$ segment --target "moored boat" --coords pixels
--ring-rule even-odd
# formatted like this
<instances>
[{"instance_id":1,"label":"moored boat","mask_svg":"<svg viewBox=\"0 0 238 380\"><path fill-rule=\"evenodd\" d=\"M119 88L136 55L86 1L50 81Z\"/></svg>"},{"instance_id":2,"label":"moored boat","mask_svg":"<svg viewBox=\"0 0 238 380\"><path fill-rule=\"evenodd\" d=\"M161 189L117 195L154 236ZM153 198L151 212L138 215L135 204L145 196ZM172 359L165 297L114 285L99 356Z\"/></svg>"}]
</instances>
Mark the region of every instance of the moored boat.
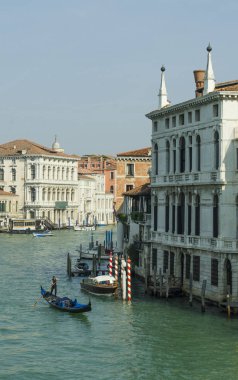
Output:
<instances>
[{"instance_id":1,"label":"moored boat","mask_svg":"<svg viewBox=\"0 0 238 380\"><path fill-rule=\"evenodd\" d=\"M33 233L34 238L35 237L46 237L53 236L53 233L51 231L47 231L47 230L43 232L39 232Z\"/></svg>"},{"instance_id":2,"label":"moored boat","mask_svg":"<svg viewBox=\"0 0 238 380\"><path fill-rule=\"evenodd\" d=\"M75 225L74 227L74 231L94 231L96 230L96 226L94 225Z\"/></svg>"},{"instance_id":3,"label":"moored boat","mask_svg":"<svg viewBox=\"0 0 238 380\"><path fill-rule=\"evenodd\" d=\"M114 295L118 287L118 284L113 276L105 275L100 275L102 276L91 277L84 279L80 282L81 289L82 289L96 295Z\"/></svg>"},{"instance_id":4,"label":"moored boat","mask_svg":"<svg viewBox=\"0 0 238 380\"><path fill-rule=\"evenodd\" d=\"M52 295L41 286L41 294L43 298L47 301L50 306L57 309L61 311L72 313L78 313L87 312L91 311L91 303L90 300L88 304L82 304L77 302L77 299L73 300L67 297L60 297L53 295Z\"/></svg>"}]
</instances>

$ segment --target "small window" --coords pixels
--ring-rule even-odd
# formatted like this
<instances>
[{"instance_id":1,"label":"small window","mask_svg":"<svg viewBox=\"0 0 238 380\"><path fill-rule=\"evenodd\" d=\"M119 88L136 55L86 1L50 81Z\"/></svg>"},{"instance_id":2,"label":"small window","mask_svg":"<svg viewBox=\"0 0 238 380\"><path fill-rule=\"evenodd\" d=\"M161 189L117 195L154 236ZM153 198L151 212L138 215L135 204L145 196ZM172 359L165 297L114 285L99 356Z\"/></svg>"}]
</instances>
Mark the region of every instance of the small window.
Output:
<instances>
[{"instance_id":1,"label":"small window","mask_svg":"<svg viewBox=\"0 0 238 380\"><path fill-rule=\"evenodd\" d=\"M3 181L4 181L4 170L2 167L0 170L0 180Z\"/></svg>"},{"instance_id":2,"label":"small window","mask_svg":"<svg viewBox=\"0 0 238 380\"><path fill-rule=\"evenodd\" d=\"M155 270L153 269L157 268L157 250L158 249L154 248L152 250L152 269Z\"/></svg>"},{"instance_id":3,"label":"small window","mask_svg":"<svg viewBox=\"0 0 238 380\"><path fill-rule=\"evenodd\" d=\"M173 116L172 119L172 127L175 128L176 126L176 116Z\"/></svg>"},{"instance_id":4,"label":"small window","mask_svg":"<svg viewBox=\"0 0 238 380\"><path fill-rule=\"evenodd\" d=\"M236 170L238 170L238 148L236 148Z\"/></svg>"},{"instance_id":5,"label":"small window","mask_svg":"<svg viewBox=\"0 0 238 380\"><path fill-rule=\"evenodd\" d=\"M111 180L114 179L114 172L110 172L110 178Z\"/></svg>"},{"instance_id":6,"label":"small window","mask_svg":"<svg viewBox=\"0 0 238 380\"><path fill-rule=\"evenodd\" d=\"M195 110L195 120L196 122L200 121L200 110Z\"/></svg>"},{"instance_id":7,"label":"small window","mask_svg":"<svg viewBox=\"0 0 238 380\"><path fill-rule=\"evenodd\" d=\"M179 117L179 125L184 125L184 114L180 114Z\"/></svg>"},{"instance_id":8,"label":"small window","mask_svg":"<svg viewBox=\"0 0 238 380\"><path fill-rule=\"evenodd\" d=\"M133 185L126 185L126 192L132 190L133 189Z\"/></svg>"},{"instance_id":9,"label":"small window","mask_svg":"<svg viewBox=\"0 0 238 380\"><path fill-rule=\"evenodd\" d=\"M219 260L211 258L211 285L216 286L218 286L218 261Z\"/></svg>"},{"instance_id":10,"label":"small window","mask_svg":"<svg viewBox=\"0 0 238 380\"><path fill-rule=\"evenodd\" d=\"M216 105L213 105L213 117L218 117L218 104L214 104Z\"/></svg>"},{"instance_id":11,"label":"small window","mask_svg":"<svg viewBox=\"0 0 238 380\"><path fill-rule=\"evenodd\" d=\"M169 129L170 125L170 120L171 119L167 118L165 120L165 128L168 129Z\"/></svg>"},{"instance_id":12,"label":"small window","mask_svg":"<svg viewBox=\"0 0 238 380\"><path fill-rule=\"evenodd\" d=\"M193 280L196 281L200 281L200 256L194 256L193 259Z\"/></svg>"},{"instance_id":13,"label":"small window","mask_svg":"<svg viewBox=\"0 0 238 380\"><path fill-rule=\"evenodd\" d=\"M110 186L110 193L112 193L113 195L114 191L114 186Z\"/></svg>"},{"instance_id":14,"label":"small window","mask_svg":"<svg viewBox=\"0 0 238 380\"><path fill-rule=\"evenodd\" d=\"M192 123L192 112L188 112L188 123Z\"/></svg>"},{"instance_id":15,"label":"small window","mask_svg":"<svg viewBox=\"0 0 238 380\"><path fill-rule=\"evenodd\" d=\"M134 176L134 164L127 164L127 176Z\"/></svg>"},{"instance_id":16,"label":"small window","mask_svg":"<svg viewBox=\"0 0 238 380\"><path fill-rule=\"evenodd\" d=\"M157 121L154 121L153 124L153 131L156 132L157 132L158 128L158 124Z\"/></svg>"}]
</instances>

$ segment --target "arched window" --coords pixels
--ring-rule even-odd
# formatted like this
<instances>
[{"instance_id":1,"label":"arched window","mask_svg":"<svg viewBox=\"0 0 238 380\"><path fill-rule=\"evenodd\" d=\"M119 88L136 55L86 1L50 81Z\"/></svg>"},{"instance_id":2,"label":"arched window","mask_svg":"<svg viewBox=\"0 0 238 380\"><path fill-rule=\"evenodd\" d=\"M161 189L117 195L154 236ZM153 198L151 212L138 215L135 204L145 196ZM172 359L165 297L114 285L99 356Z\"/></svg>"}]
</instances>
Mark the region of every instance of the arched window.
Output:
<instances>
[{"instance_id":1,"label":"arched window","mask_svg":"<svg viewBox=\"0 0 238 380\"><path fill-rule=\"evenodd\" d=\"M71 180L74 180L74 169L72 167L71 172Z\"/></svg>"},{"instance_id":2,"label":"arched window","mask_svg":"<svg viewBox=\"0 0 238 380\"><path fill-rule=\"evenodd\" d=\"M179 200L177 210L177 226L178 234L184 235L184 226L185 208L185 197L183 192L181 192L179 198Z\"/></svg>"},{"instance_id":3,"label":"arched window","mask_svg":"<svg viewBox=\"0 0 238 380\"><path fill-rule=\"evenodd\" d=\"M219 233L219 200L218 195L214 195L213 200L213 237L217 238Z\"/></svg>"},{"instance_id":4,"label":"arched window","mask_svg":"<svg viewBox=\"0 0 238 380\"><path fill-rule=\"evenodd\" d=\"M154 216L153 214L154 218L154 231L157 231L158 225L158 199L156 195L154 198Z\"/></svg>"},{"instance_id":5,"label":"arched window","mask_svg":"<svg viewBox=\"0 0 238 380\"><path fill-rule=\"evenodd\" d=\"M36 177L36 168L34 164L32 164L30 168L31 170L31 179L35 179Z\"/></svg>"},{"instance_id":6,"label":"arched window","mask_svg":"<svg viewBox=\"0 0 238 380\"><path fill-rule=\"evenodd\" d=\"M219 160L220 162L219 157L220 154L219 149L219 133L216 131L214 134L214 166L217 171L219 167Z\"/></svg>"},{"instance_id":7,"label":"arched window","mask_svg":"<svg viewBox=\"0 0 238 380\"><path fill-rule=\"evenodd\" d=\"M187 222L187 234L190 235L191 235L192 227L192 195L190 192L188 195L188 200L187 209L188 213Z\"/></svg>"},{"instance_id":8,"label":"arched window","mask_svg":"<svg viewBox=\"0 0 238 380\"><path fill-rule=\"evenodd\" d=\"M174 139L173 142L173 173L176 173L176 139Z\"/></svg>"},{"instance_id":9,"label":"arched window","mask_svg":"<svg viewBox=\"0 0 238 380\"><path fill-rule=\"evenodd\" d=\"M198 236L200 235L200 197L201 196L197 195L195 201L195 235Z\"/></svg>"},{"instance_id":10,"label":"arched window","mask_svg":"<svg viewBox=\"0 0 238 380\"><path fill-rule=\"evenodd\" d=\"M238 239L238 194L236 197L236 239Z\"/></svg>"},{"instance_id":11,"label":"arched window","mask_svg":"<svg viewBox=\"0 0 238 380\"><path fill-rule=\"evenodd\" d=\"M42 193L42 200L45 201L46 199L46 190L47 189L43 188Z\"/></svg>"},{"instance_id":12,"label":"arched window","mask_svg":"<svg viewBox=\"0 0 238 380\"><path fill-rule=\"evenodd\" d=\"M175 199L175 194L173 194L172 199L172 233L175 233L175 225L176 227L175 221L176 205L175 201L176 197Z\"/></svg>"},{"instance_id":13,"label":"arched window","mask_svg":"<svg viewBox=\"0 0 238 380\"><path fill-rule=\"evenodd\" d=\"M36 199L36 189L32 187L30 191L31 196L31 200L33 203Z\"/></svg>"},{"instance_id":14,"label":"arched window","mask_svg":"<svg viewBox=\"0 0 238 380\"><path fill-rule=\"evenodd\" d=\"M170 144L168 140L166 143L166 172L169 173L170 171Z\"/></svg>"},{"instance_id":15,"label":"arched window","mask_svg":"<svg viewBox=\"0 0 238 380\"><path fill-rule=\"evenodd\" d=\"M16 169L14 168L13 167L11 171L12 177L12 181L16 181Z\"/></svg>"},{"instance_id":16,"label":"arched window","mask_svg":"<svg viewBox=\"0 0 238 380\"><path fill-rule=\"evenodd\" d=\"M155 175L158 175L158 147L157 142L154 146L154 159L155 171Z\"/></svg>"},{"instance_id":17,"label":"arched window","mask_svg":"<svg viewBox=\"0 0 238 380\"><path fill-rule=\"evenodd\" d=\"M197 135L196 140L196 159L197 171L201 171L201 139L199 135Z\"/></svg>"},{"instance_id":18,"label":"arched window","mask_svg":"<svg viewBox=\"0 0 238 380\"><path fill-rule=\"evenodd\" d=\"M170 212L169 203L169 195L166 196L165 205L165 232L169 232L169 210Z\"/></svg>"},{"instance_id":19,"label":"arched window","mask_svg":"<svg viewBox=\"0 0 238 380\"><path fill-rule=\"evenodd\" d=\"M181 137L179 142L180 154L180 173L184 173L185 171L185 148L186 150L185 138L183 137Z\"/></svg>"}]
</instances>

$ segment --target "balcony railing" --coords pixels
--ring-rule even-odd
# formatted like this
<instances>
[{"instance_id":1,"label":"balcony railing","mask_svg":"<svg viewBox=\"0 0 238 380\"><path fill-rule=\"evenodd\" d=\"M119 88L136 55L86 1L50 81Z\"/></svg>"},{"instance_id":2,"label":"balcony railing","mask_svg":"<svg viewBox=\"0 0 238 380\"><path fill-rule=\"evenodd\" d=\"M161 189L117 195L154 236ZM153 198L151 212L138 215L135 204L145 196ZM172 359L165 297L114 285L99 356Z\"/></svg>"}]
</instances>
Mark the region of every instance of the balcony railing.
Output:
<instances>
[{"instance_id":1,"label":"balcony railing","mask_svg":"<svg viewBox=\"0 0 238 380\"><path fill-rule=\"evenodd\" d=\"M214 250L224 252L237 252L238 246L238 240L234 239L226 238L218 238L208 237L192 236L182 235L166 234L166 233L151 231L151 241L176 247L193 248Z\"/></svg>"},{"instance_id":2,"label":"balcony railing","mask_svg":"<svg viewBox=\"0 0 238 380\"><path fill-rule=\"evenodd\" d=\"M224 183L225 181L225 176L223 172L215 171L207 172L199 172L173 173L169 173L165 175L160 175L152 176L152 183L160 186L169 184L170 185L174 184L175 185L179 183L185 183L187 184L196 182L203 183Z\"/></svg>"}]
</instances>

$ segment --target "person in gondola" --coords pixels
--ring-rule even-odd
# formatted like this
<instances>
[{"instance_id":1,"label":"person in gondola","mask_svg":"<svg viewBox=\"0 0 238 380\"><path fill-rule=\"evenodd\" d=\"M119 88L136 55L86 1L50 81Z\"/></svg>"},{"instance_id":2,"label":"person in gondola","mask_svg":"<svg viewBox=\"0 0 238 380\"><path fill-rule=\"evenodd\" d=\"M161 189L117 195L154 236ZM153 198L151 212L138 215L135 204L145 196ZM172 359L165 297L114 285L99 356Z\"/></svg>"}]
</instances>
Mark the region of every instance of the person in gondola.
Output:
<instances>
[{"instance_id":1,"label":"person in gondola","mask_svg":"<svg viewBox=\"0 0 238 380\"><path fill-rule=\"evenodd\" d=\"M50 293L52 296L54 290L55 297L57 294L57 279L54 275L52 278L51 285L51 293Z\"/></svg>"}]
</instances>

